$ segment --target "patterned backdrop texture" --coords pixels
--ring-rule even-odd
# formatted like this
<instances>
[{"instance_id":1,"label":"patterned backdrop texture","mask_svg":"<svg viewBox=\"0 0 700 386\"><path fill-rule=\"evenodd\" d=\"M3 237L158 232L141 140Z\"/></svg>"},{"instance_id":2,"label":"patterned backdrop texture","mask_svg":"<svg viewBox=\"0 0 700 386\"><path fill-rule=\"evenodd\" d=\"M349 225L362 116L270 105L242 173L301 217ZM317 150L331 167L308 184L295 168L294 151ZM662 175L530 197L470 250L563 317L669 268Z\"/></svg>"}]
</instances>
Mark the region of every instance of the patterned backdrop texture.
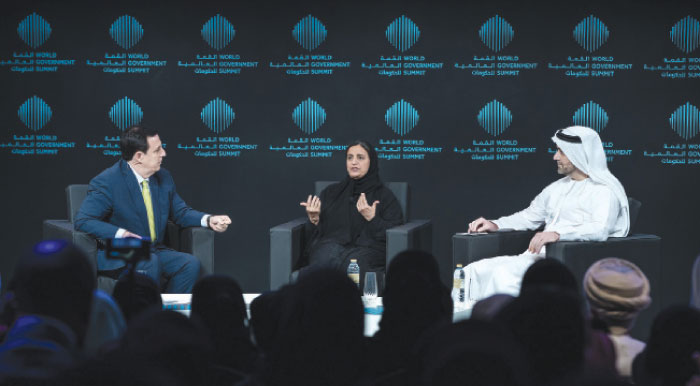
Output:
<instances>
[{"instance_id":1,"label":"patterned backdrop texture","mask_svg":"<svg viewBox=\"0 0 700 386\"><path fill-rule=\"evenodd\" d=\"M299 202L312 192L314 180L336 180L345 176L344 145L357 137L373 142L380 157L380 171L383 181L407 181L411 187L410 218L434 220L434 248L446 284L451 274L451 235L479 216L494 218L524 208L547 184L557 179L551 136L555 130L572 124L589 126L601 133L611 170L621 180L628 194L644 204L635 231L663 237L663 281L667 294L664 303L688 300L691 261L700 250L697 228L700 161L700 8L696 2L628 1L605 2L517 1L465 2L289 1L204 1L134 2L31 1L4 3L0 18L0 168L4 182L1 202L3 245L0 274L9 278L19 253L41 237L41 221L65 218L65 186L85 182L119 159L118 138L133 123L157 128L167 149L164 166L173 173L180 195L193 207L208 212L229 214L234 222L227 232L216 237L216 272L233 275L249 293L268 289L269 228L305 214Z\"/></svg>"}]
</instances>

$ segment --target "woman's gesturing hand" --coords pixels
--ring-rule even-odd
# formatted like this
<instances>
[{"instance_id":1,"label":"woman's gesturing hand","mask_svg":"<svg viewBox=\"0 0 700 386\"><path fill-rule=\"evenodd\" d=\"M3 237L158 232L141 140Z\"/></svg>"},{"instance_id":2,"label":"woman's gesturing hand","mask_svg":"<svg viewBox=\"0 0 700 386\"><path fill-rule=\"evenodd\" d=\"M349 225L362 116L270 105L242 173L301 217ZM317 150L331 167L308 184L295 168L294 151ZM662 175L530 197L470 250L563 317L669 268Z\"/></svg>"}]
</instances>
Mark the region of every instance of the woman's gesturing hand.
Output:
<instances>
[{"instance_id":1,"label":"woman's gesturing hand","mask_svg":"<svg viewBox=\"0 0 700 386\"><path fill-rule=\"evenodd\" d=\"M320 198L316 196L309 195L306 202L300 202L300 205L305 207L309 219L314 225L318 225L320 219L321 203Z\"/></svg>"},{"instance_id":2,"label":"woman's gesturing hand","mask_svg":"<svg viewBox=\"0 0 700 386\"><path fill-rule=\"evenodd\" d=\"M368 221L371 221L375 217L377 205L379 204L379 201L374 201L372 205L370 206L367 201L365 194L362 192L356 204L358 212Z\"/></svg>"}]
</instances>

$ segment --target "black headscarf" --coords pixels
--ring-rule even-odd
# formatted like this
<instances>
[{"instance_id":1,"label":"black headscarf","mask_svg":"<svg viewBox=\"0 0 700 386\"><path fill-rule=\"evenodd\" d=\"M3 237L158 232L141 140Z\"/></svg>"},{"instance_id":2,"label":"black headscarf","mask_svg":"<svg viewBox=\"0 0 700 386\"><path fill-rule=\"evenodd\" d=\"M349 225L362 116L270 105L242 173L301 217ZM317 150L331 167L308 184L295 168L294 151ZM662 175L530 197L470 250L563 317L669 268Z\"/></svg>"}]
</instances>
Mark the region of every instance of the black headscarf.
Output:
<instances>
[{"instance_id":1,"label":"black headscarf","mask_svg":"<svg viewBox=\"0 0 700 386\"><path fill-rule=\"evenodd\" d=\"M521 291L540 286L550 286L570 291L580 297L579 289L580 285L577 281L571 270L558 260L554 259L541 259L530 266L525 273L522 280Z\"/></svg>"},{"instance_id":2,"label":"black headscarf","mask_svg":"<svg viewBox=\"0 0 700 386\"><path fill-rule=\"evenodd\" d=\"M112 295L114 299L120 307L128 323L135 316L148 309L153 308L160 310L163 306L160 289L154 279L146 275L136 272L131 277L128 271L124 271L124 274L120 277L115 286Z\"/></svg>"},{"instance_id":3,"label":"black headscarf","mask_svg":"<svg viewBox=\"0 0 700 386\"><path fill-rule=\"evenodd\" d=\"M412 351L422 335L434 328L451 323L453 307L448 290L441 282L438 264L435 258L427 252L415 250L408 250L400 253L392 260L388 268L383 302L384 308L379 330L370 341L368 372L374 375L385 374L408 366Z\"/></svg>"},{"instance_id":4,"label":"black headscarf","mask_svg":"<svg viewBox=\"0 0 700 386\"><path fill-rule=\"evenodd\" d=\"M275 342L267 358L266 368L261 369L261 375L266 381L262 383L268 386L285 385L333 385L338 386L354 384L361 368L364 322L363 306L358 287L343 272L328 268L321 268L300 276L298 281L285 289L283 305L281 304L280 317L275 334Z\"/></svg>"},{"instance_id":5,"label":"black headscarf","mask_svg":"<svg viewBox=\"0 0 700 386\"><path fill-rule=\"evenodd\" d=\"M424 385L444 386L461 385L465 384L487 386L524 386L532 384L522 348L506 329L495 323L471 319L452 324L448 324L423 339L417 350L418 366L412 366L412 371L420 371Z\"/></svg>"},{"instance_id":6,"label":"black headscarf","mask_svg":"<svg viewBox=\"0 0 700 386\"><path fill-rule=\"evenodd\" d=\"M450 321L452 314L452 303L447 289L441 282L438 264L435 258L427 252L416 250L408 250L400 253L391 261L387 272L385 290L383 301L384 311L380 324L379 336L392 335L405 342L414 339L431 325L437 322L445 320Z\"/></svg>"},{"instance_id":7,"label":"black headscarf","mask_svg":"<svg viewBox=\"0 0 700 386\"><path fill-rule=\"evenodd\" d=\"M353 146L359 145L368 152L370 163L368 171L362 178L354 179L348 175L339 183L329 186L322 195L321 226L324 237L332 239L342 244L347 244L355 240L361 231L366 221L356 209L356 203L361 193L365 193L369 206L376 199L374 193L383 186L379 176L378 157L374 147L369 142L357 140L348 145L348 149Z\"/></svg>"},{"instance_id":8,"label":"black headscarf","mask_svg":"<svg viewBox=\"0 0 700 386\"><path fill-rule=\"evenodd\" d=\"M633 379L635 384L642 385L684 385L693 375L698 374L698 369L692 358L693 352L700 350L700 310L684 305L674 305L663 310L655 317L651 329L649 339L643 352L636 357L633 364Z\"/></svg>"},{"instance_id":9,"label":"black headscarf","mask_svg":"<svg viewBox=\"0 0 700 386\"><path fill-rule=\"evenodd\" d=\"M584 366L585 339L586 329L584 315L580 300L574 293L552 285L526 287L521 291L520 295L502 309L493 320L502 324L513 333L514 337L525 349L527 362L539 384L551 384L565 379L580 372Z\"/></svg>"},{"instance_id":10,"label":"black headscarf","mask_svg":"<svg viewBox=\"0 0 700 386\"><path fill-rule=\"evenodd\" d=\"M212 363L224 366L245 372L252 371L258 353L250 340L249 329L245 326L246 314L246 307L241 289L237 282L231 277L223 275L209 275L197 281L192 291L191 312L193 318L198 318L209 333L215 351Z\"/></svg>"}]
</instances>

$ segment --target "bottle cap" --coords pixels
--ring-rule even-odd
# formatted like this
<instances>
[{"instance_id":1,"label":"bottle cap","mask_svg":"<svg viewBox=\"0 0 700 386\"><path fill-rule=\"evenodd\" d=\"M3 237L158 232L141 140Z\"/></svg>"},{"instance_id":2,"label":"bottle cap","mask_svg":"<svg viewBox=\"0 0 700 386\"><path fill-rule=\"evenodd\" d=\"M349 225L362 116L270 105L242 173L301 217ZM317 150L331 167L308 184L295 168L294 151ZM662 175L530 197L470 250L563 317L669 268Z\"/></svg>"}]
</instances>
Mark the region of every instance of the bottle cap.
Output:
<instances>
[{"instance_id":1,"label":"bottle cap","mask_svg":"<svg viewBox=\"0 0 700 386\"><path fill-rule=\"evenodd\" d=\"M351 262L357 262L357 260L355 259L351 259Z\"/></svg>"},{"instance_id":2,"label":"bottle cap","mask_svg":"<svg viewBox=\"0 0 700 386\"><path fill-rule=\"evenodd\" d=\"M456 267L460 268L464 265L461 264L457 264Z\"/></svg>"}]
</instances>

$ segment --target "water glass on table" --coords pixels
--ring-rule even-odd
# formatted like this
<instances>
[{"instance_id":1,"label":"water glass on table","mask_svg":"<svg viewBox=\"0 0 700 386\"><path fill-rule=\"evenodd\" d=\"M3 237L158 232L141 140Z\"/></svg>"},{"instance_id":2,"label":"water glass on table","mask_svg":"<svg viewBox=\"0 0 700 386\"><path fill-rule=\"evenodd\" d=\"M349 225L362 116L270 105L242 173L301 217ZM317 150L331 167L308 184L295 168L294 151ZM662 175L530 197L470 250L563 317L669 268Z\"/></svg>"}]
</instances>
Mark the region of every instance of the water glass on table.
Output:
<instances>
[{"instance_id":1,"label":"water glass on table","mask_svg":"<svg viewBox=\"0 0 700 386\"><path fill-rule=\"evenodd\" d=\"M377 276L375 272L365 272L364 291L364 295L365 299L369 300L376 299L378 295Z\"/></svg>"}]
</instances>

